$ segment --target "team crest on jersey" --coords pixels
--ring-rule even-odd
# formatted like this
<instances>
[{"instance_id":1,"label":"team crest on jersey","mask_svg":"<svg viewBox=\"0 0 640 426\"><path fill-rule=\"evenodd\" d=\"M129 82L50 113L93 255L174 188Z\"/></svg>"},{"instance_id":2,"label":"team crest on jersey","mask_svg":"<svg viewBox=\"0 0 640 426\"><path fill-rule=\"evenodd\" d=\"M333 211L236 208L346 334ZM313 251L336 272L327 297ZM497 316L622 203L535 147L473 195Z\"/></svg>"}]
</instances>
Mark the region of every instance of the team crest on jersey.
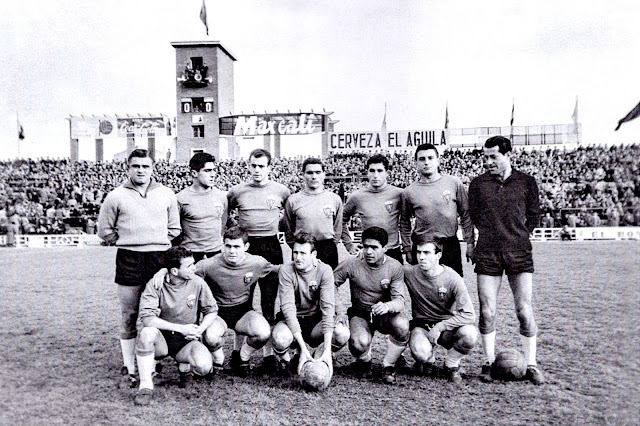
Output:
<instances>
[{"instance_id":1,"label":"team crest on jersey","mask_svg":"<svg viewBox=\"0 0 640 426\"><path fill-rule=\"evenodd\" d=\"M385 201L385 208L389 214L390 213L393 211L393 206L394 202L390 200L389 201Z\"/></svg>"},{"instance_id":2,"label":"team crest on jersey","mask_svg":"<svg viewBox=\"0 0 640 426\"><path fill-rule=\"evenodd\" d=\"M452 199L452 194L450 190L447 190L443 191L442 195L446 203L450 203Z\"/></svg>"},{"instance_id":3,"label":"team crest on jersey","mask_svg":"<svg viewBox=\"0 0 640 426\"><path fill-rule=\"evenodd\" d=\"M245 274L244 278L244 282L245 284L249 284L252 280L254 275L253 272L249 272Z\"/></svg>"},{"instance_id":4,"label":"team crest on jersey","mask_svg":"<svg viewBox=\"0 0 640 426\"><path fill-rule=\"evenodd\" d=\"M331 205L324 205L322 208L325 216L329 218L334 216L334 210Z\"/></svg>"},{"instance_id":5,"label":"team crest on jersey","mask_svg":"<svg viewBox=\"0 0 640 426\"><path fill-rule=\"evenodd\" d=\"M268 208L271 209L273 209L277 207L277 198L274 196L268 196L266 200Z\"/></svg>"},{"instance_id":6,"label":"team crest on jersey","mask_svg":"<svg viewBox=\"0 0 640 426\"><path fill-rule=\"evenodd\" d=\"M438 295L440 300L444 300L446 296L447 290L445 287L439 287L438 290Z\"/></svg>"},{"instance_id":7,"label":"team crest on jersey","mask_svg":"<svg viewBox=\"0 0 640 426\"><path fill-rule=\"evenodd\" d=\"M312 280L311 282L310 280L309 287L310 293L312 293L316 291L318 287L318 284L316 280Z\"/></svg>"},{"instance_id":8,"label":"team crest on jersey","mask_svg":"<svg viewBox=\"0 0 640 426\"><path fill-rule=\"evenodd\" d=\"M195 294L192 294L187 297L186 303L188 307L188 308L193 309L195 305L196 298Z\"/></svg>"},{"instance_id":9,"label":"team crest on jersey","mask_svg":"<svg viewBox=\"0 0 640 426\"><path fill-rule=\"evenodd\" d=\"M390 284L390 280L388 279L382 279L380 283L383 289L385 290L389 289Z\"/></svg>"}]
</instances>

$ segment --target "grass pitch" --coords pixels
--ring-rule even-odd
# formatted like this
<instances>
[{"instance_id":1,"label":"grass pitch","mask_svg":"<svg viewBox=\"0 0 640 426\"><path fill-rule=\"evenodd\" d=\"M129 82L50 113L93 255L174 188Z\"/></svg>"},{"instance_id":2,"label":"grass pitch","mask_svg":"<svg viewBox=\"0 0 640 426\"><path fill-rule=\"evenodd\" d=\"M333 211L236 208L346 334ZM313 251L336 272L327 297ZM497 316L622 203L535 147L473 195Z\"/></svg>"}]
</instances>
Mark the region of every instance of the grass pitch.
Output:
<instances>
[{"instance_id":1,"label":"grass pitch","mask_svg":"<svg viewBox=\"0 0 640 426\"><path fill-rule=\"evenodd\" d=\"M640 356L640 294L637 287L640 274L640 245L636 242L549 242L533 244L537 272L534 276L534 309L539 328L538 359L548 383L538 388L526 382L483 384L478 377L483 359L480 344L462 363L464 383L460 389L443 380L399 374L397 386L387 386L372 380L354 378L347 365L353 360L345 347L338 355L333 381L325 393L306 393L295 379L258 375L261 357L254 354L255 374L245 379L223 375L211 382L197 381L188 389L178 389L176 365L168 359L163 360L165 381L157 385L150 407L133 406L134 390L116 389L121 360L117 332L119 314L114 281L115 248L1 249L0 316L0 424L304 424L640 424ZM520 348L517 323L510 290L505 278L500 295L496 350L508 347ZM465 279L478 312L476 283L471 264L465 265ZM374 363L381 363L387 343L378 334L374 340ZM341 286L340 296L348 300L348 286ZM445 352L438 350L440 363Z\"/></svg>"}]
</instances>

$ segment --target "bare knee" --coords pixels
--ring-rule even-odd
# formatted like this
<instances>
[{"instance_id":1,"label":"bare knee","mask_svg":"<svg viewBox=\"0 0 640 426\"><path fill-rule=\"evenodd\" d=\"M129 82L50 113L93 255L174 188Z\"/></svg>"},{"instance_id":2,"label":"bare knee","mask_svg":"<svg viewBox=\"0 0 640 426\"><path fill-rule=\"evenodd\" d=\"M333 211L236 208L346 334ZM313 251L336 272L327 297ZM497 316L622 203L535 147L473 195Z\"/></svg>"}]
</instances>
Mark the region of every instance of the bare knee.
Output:
<instances>
[{"instance_id":1,"label":"bare knee","mask_svg":"<svg viewBox=\"0 0 640 426\"><path fill-rule=\"evenodd\" d=\"M289 348L293 341L293 336L291 330L284 323L280 322L274 326L272 333L271 331L272 346L276 352L284 352Z\"/></svg>"},{"instance_id":2,"label":"bare knee","mask_svg":"<svg viewBox=\"0 0 640 426\"><path fill-rule=\"evenodd\" d=\"M478 336L478 332L474 325L465 325L460 328L457 333L459 338L454 344L454 348L460 352L466 354L470 352L475 346L477 342Z\"/></svg>"},{"instance_id":3,"label":"bare knee","mask_svg":"<svg viewBox=\"0 0 640 426\"><path fill-rule=\"evenodd\" d=\"M332 341L332 345L335 351L339 350L341 348L349 341L350 337L350 331L348 327L341 323L338 323L334 329Z\"/></svg>"},{"instance_id":4,"label":"bare knee","mask_svg":"<svg viewBox=\"0 0 640 426\"><path fill-rule=\"evenodd\" d=\"M412 333L409 344L411 352L413 356L416 361L423 363L427 362L431 357L433 350L431 343L429 342L427 338L416 333Z\"/></svg>"},{"instance_id":5,"label":"bare knee","mask_svg":"<svg viewBox=\"0 0 640 426\"><path fill-rule=\"evenodd\" d=\"M205 331L203 340L206 346L212 351L216 350L223 346L224 342L224 336L226 332L226 325L215 323L208 327Z\"/></svg>"},{"instance_id":6,"label":"bare knee","mask_svg":"<svg viewBox=\"0 0 640 426\"><path fill-rule=\"evenodd\" d=\"M351 351L354 356L358 356L362 354L368 350L371 343L372 336L369 335L366 331L362 330L363 331L352 333L349 340L349 347Z\"/></svg>"},{"instance_id":7,"label":"bare knee","mask_svg":"<svg viewBox=\"0 0 640 426\"><path fill-rule=\"evenodd\" d=\"M159 332L158 328L152 327L143 327L141 331L138 333L136 345L139 350L148 351L153 349Z\"/></svg>"}]
</instances>

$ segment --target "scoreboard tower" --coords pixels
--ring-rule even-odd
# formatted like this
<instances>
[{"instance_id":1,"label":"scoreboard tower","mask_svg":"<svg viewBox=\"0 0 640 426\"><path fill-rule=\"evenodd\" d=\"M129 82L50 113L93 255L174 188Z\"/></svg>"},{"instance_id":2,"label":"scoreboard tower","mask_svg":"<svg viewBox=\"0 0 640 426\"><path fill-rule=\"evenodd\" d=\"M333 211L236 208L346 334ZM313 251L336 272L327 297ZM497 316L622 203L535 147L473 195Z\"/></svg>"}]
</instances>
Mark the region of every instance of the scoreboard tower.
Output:
<instances>
[{"instance_id":1,"label":"scoreboard tower","mask_svg":"<svg viewBox=\"0 0 640 426\"><path fill-rule=\"evenodd\" d=\"M218 41L190 41L188 42L171 42L176 52L176 160L179 164L188 162L193 153L201 151L209 153L220 159L220 137L219 116L233 113L234 107L234 86L233 63L237 59Z\"/></svg>"}]
</instances>

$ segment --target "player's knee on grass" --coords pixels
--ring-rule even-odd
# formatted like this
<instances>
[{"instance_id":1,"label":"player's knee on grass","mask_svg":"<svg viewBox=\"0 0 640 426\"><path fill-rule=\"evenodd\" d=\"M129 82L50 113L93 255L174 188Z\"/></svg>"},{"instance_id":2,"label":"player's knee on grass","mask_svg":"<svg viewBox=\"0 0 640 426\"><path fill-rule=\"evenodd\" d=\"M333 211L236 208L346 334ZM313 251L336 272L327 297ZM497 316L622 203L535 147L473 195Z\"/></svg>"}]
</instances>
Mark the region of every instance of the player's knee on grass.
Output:
<instances>
[{"instance_id":1,"label":"player's knee on grass","mask_svg":"<svg viewBox=\"0 0 640 426\"><path fill-rule=\"evenodd\" d=\"M336 352L346 345L350 338L350 330L346 325L341 323L337 323L334 329L332 340L332 351Z\"/></svg>"},{"instance_id":2,"label":"player's knee on grass","mask_svg":"<svg viewBox=\"0 0 640 426\"><path fill-rule=\"evenodd\" d=\"M287 325L282 321L274 326L271 334L272 344L273 348L276 352L281 353L285 352L291 345L293 341L293 336L291 331Z\"/></svg>"},{"instance_id":3,"label":"player's knee on grass","mask_svg":"<svg viewBox=\"0 0 640 426\"><path fill-rule=\"evenodd\" d=\"M459 337L453 345L453 348L460 353L464 354L468 354L475 347L478 337L478 332L475 326L471 325L464 325L457 330L456 337Z\"/></svg>"},{"instance_id":4,"label":"player's knee on grass","mask_svg":"<svg viewBox=\"0 0 640 426\"><path fill-rule=\"evenodd\" d=\"M432 357L433 348L426 335L426 330L419 327L415 327L411 333L409 345L412 355L417 362L425 363Z\"/></svg>"}]
</instances>

